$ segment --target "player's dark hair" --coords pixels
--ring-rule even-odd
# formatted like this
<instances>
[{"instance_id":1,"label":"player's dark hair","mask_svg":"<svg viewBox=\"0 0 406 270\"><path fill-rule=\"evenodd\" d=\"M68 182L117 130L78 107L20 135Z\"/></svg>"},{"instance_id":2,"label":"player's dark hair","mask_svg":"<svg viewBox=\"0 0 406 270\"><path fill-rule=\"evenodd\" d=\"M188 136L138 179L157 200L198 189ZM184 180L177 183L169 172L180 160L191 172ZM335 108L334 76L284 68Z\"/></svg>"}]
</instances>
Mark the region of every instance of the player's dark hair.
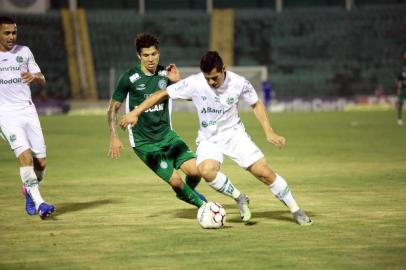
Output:
<instances>
[{"instance_id":1,"label":"player's dark hair","mask_svg":"<svg viewBox=\"0 0 406 270\"><path fill-rule=\"evenodd\" d=\"M148 48L152 46L154 46L158 51L159 49L159 43L158 39L154 36L150 34L146 33L141 33L137 35L135 43L136 43L136 45L137 53L140 54L143 48Z\"/></svg>"},{"instance_id":2,"label":"player's dark hair","mask_svg":"<svg viewBox=\"0 0 406 270\"><path fill-rule=\"evenodd\" d=\"M211 72L214 69L212 68L216 68L217 71L221 71L221 70L223 67L224 66L222 58L220 56L217 51L208 51L201 59L200 64L200 68L202 72L207 73Z\"/></svg>"},{"instance_id":3,"label":"player's dark hair","mask_svg":"<svg viewBox=\"0 0 406 270\"><path fill-rule=\"evenodd\" d=\"M15 22L12 18L5 16L0 16L0 25L3 24L15 24Z\"/></svg>"}]
</instances>

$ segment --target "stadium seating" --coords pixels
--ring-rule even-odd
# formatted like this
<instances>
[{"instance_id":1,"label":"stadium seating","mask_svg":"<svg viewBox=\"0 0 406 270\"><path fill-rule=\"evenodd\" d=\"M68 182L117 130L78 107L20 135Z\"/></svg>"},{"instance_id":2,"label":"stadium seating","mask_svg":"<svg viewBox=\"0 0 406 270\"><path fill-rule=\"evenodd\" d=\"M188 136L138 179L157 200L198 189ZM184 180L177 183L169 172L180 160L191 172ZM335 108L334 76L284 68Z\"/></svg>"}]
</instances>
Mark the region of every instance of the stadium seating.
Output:
<instances>
[{"instance_id":1,"label":"stadium seating","mask_svg":"<svg viewBox=\"0 0 406 270\"><path fill-rule=\"evenodd\" d=\"M273 7L274 1L244 1L250 3L246 9L241 6L242 1L214 1L218 7L227 7L235 2L235 9L234 64L240 66L264 65L268 67L269 76L279 99L317 96L321 97L348 96L371 94L377 85L382 85L388 93L394 94L394 80L401 67L401 55L405 49L406 39L405 5L366 5L366 1L357 1L357 6L350 12L334 1L313 0L304 7L300 0L285 1L295 7L284 9L282 13L276 13ZM201 55L209 48L210 26L210 16L206 14L205 8L195 0L182 0L176 1L180 10L169 8L165 10L166 0L152 0L147 2L151 11L143 16L139 15L133 1L114 1L86 1L89 32L98 87L98 96L102 99L109 98L111 91L110 70L115 69L115 81L121 72L138 62L134 42L136 35L141 32L149 32L158 36L161 42L161 63L166 64L174 62L180 66L198 66ZM70 97L69 82L63 32L59 12L54 10L42 15L22 15L12 14L19 24L19 42L30 46L48 81L46 91L51 95L66 98ZM264 2L272 2L269 7ZM326 6L320 7L321 1ZM80 1L80 6L86 2ZM110 3L112 8L106 8ZM391 0L387 3L395 3Z\"/></svg>"},{"instance_id":2,"label":"stadium seating","mask_svg":"<svg viewBox=\"0 0 406 270\"><path fill-rule=\"evenodd\" d=\"M161 63L165 65L171 63L175 63L180 66L196 66L201 56L208 48L209 26L209 16L203 12L189 11L158 12L141 16L134 11L118 10L107 11L101 10L92 10L87 12L91 44L92 45L99 93L99 98L108 98L111 91L109 83L109 72L112 67L116 72L116 79L122 71L139 62L136 54L135 41L136 35L141 32L148 32L158 36L161 44Z\"/></svg>"}]
</instances>

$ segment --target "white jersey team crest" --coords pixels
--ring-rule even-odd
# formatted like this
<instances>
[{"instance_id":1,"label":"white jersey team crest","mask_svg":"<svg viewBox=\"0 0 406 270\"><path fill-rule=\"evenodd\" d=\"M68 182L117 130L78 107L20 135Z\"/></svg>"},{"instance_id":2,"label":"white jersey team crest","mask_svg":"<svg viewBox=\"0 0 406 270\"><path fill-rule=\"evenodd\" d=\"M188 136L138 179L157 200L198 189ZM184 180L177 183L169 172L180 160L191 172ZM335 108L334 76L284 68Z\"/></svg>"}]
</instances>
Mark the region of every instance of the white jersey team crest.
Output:
<instances>
[{"instance_id":1,"label":"white jersey team crest","mask_svg":"<svg viewBox=\"0 0 406 270\"><path fill-rule=\"evenodd\" d=\"M238 113L238 101L242 100L250 105L255 104L258 100L258 96L254 88L250 82L243 77L227 70L224 83L217 89L211 88L204 77L203 73L192 75L172 85L168 86L167 90L169 95L173 99L191 99L196 107L198 113L200 124L199 136L197 140L204 139L208 139L215 140L222 133L229 131L236 127L244 128Z\"/></svg>"},{"instance_id":2,"label":"white jersey team crest","mask_svg":"<svg viewBox=\"0 0 406 270\"><path fill-rule=\"evenodd\" d=\"M27 107L32 104L30 87L21 80L21 71L28 71L32 73L39 73L41 71L35 60L33 55L29 48L25 46L15 45L10 51L4 52L0 52L0 112L4 112L13 111Z\"/></svg>"}]
</instances>

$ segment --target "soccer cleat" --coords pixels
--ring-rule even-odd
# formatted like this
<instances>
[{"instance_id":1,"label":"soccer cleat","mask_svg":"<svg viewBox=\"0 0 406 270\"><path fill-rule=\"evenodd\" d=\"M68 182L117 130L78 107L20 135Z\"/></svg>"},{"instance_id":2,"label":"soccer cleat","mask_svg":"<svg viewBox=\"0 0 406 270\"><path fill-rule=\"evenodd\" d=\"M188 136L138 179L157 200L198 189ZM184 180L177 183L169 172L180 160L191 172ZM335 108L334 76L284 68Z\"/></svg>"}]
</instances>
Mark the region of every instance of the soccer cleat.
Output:
<instances>
[{"instance_id":1,"label":"soccer cleat","mask_svg":"<svg viewBox=\"0 0 406 270\"><path fill-rule=\"evenodd\" d=\"M22 192L26 199L26 203L25 208L28 215L35 215L37 213L36 210L35 204L33 200L28 192L25 187L24 185L22 188Z\"/></svg>"},{"instance_id":2,"label":"soccer cleat","mask_svg":"<svg viewBox=\"0 0 406 270\"><path fill-rule=\"evenodd\" d=\"M245 222L248 222L251 218L251 212L249 208L249 198L245 194L241 193L236 200L237 204L239 207L241 219Z\"/></svg>"},{"instance_id":3,"label":"soccer cleat","mask_svg":"<svg viewBox=\"0 0 406 270\"><path fill-rule=\"evenodd\" d=\"M195 190L194 191L203 202L207 202L207 201L206 197L202 194L198 192Z\"/></svg>"},{"instance_id":4,"label":"soccer cleat","mask_svg":"<svg viewBox=\"0 0 406 270\"><path fill-rule=\"evenodd\" d=\"M56 210L54 206L44 202L39 206L38 213L41 219L46 219L48 217Z\"/></svg>"},{"instance_id":5,"label":"soccer cleat","mask_svg":"<svg viewBox=\"0 0 406 270\"><path fill-rule=\"evenodd\" d=\"M293 213L293 218L299 225L303 226L307 226L312 225L313 221L300 209Z\"/></svg>"},{"instance_id":6,"label":"soccer cleat","mask_svg":"<svg viewBox=\"0 0 406 270\"><path fill-rule=\"evenodd\" d=\"M398 119L397 122L397 123L399 126L403 125L403 123L402 119Z\"/></svg>"}]
</instances>

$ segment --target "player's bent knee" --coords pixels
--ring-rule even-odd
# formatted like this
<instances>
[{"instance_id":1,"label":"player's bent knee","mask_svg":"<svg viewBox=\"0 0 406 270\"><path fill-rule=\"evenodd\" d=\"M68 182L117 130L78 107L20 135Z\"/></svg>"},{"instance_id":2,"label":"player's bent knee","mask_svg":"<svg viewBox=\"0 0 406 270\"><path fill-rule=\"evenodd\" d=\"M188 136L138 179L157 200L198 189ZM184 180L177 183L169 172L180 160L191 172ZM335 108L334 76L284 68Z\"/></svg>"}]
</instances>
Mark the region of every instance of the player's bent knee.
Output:
<instances>
[{"instance_id":1,"label":"player's bent knee","mask_svg":"<svg viewBox=\"0 0 406 270\"><path fill-rule=\"evenodd\" d=\"M215 168L205 167L200 169L200 167L199 166L199 171L201 176L207 181L205 182L210 182L215 178L217 174L217 170Z\"/></svg>"}]
</instances>

